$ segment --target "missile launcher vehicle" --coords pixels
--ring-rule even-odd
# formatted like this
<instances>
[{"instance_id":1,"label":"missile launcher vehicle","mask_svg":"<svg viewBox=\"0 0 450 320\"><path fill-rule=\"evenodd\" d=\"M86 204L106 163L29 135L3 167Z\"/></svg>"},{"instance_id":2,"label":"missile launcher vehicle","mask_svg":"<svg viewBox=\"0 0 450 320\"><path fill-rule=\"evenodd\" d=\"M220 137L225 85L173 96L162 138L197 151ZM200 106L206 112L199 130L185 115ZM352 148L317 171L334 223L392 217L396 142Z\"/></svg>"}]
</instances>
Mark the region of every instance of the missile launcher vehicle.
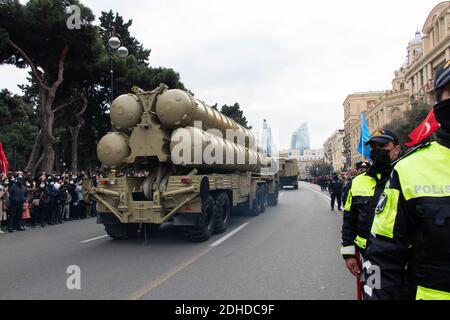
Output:
<instances>
[{"instance_id":1,"label":"missile launcher vehicle","mask_svg":"<svg viewBox=\"0 0 450 320\"><path fill-rule=\"evenodd\" d=\"M172 222L174 226L182 227L188 239L195 242L207 241L212 234L226 232L231 212L237 208L243 208L253 217L265 212L267 206L277 206L279 189L277 169L271 167L273 163L261 153L256 144L256 139L252 132L183 90L169 90L167 86L161 85L150 93L134 86L131 93L120 96L112 103L110 114L113 130L98 142L97 154L100 161L108 170L107 177L99 179L96 186L86 181L86 197L98 203L98 223L103 224L108 235L114 239L121 240L136 236L139 229L152 232L167 222ZM143 173L136 177L136 172Z\"/></svg>"}]
</instances>

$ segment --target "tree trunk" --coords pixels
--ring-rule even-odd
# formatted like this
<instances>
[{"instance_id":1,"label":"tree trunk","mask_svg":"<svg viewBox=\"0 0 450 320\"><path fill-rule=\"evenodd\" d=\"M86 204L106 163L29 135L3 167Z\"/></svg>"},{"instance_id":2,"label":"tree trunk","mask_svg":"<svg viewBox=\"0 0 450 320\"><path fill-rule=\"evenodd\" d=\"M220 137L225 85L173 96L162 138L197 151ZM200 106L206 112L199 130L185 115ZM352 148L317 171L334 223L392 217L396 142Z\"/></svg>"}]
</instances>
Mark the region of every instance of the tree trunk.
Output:
<instances>
[{"instance_id":1,"label":"tree trunk","mask_svg":"<svg viewBox=\"0 0 450 320\"><path fill-rule=\"evenodd\" d=\"M26 166L26 171L34 171L36 170L35 166L38 159L40 148L42 144L41 139L41 130L36 137L35 140L31 155Z\"/></svg>"},{"instance_id":2,"label":"tree trunk","mask_svg":"<svg viewBox=\"0 0 450 320\"><path fill-rule=\"evenodd\" d=\"M39 158L37 162L36 163L35 167L32 173L32 176L35 177L36 175L36 173L43 160L44 154L42 154Z\"/></svg>"},{"instance_id":3,"label":"tree trunk","mask_svg":"<svg viewBox=\"0 0 450 320\"><path fill-rule=\"evenodd\" d=\"M42 139L44 157L43 159L42 170L48 173L52 172L54 168L55 155L54 144L56 142L53 136L53 129L54 115L52 109L48 110L48 106L43 114L44 114L44 119L42 129L43 132Z\"/></svg>"},{"instance_id":4,"label":"tree trunk","mask_svg":"<svg viewBox=\"0 0 450 320\"><path fill-rule=\"evenodd\" d=\"M78 137L81 127L81 125L77 125L74 127L70 127L71 137L72 143L71 150L72 154L71 165L71 170L74 174L78 174Z\"/></svg>"},{"instance_id":5,"label":"tree trunk","mask_svg":"<svg viewBox=\"0 0 450 320\"><path fill-rule=\"evenodd\" d=\"M81 116L83 115L87 108L87 98L83 96L81 97L82 101L82 105L81 110L77 113L75 115L76 121L77 119L77 123L74 127L69 127L69 130L71 134L72 146L71 145L72 152L71 169L73 173L78 174L78 139L79 133L81 129L84 124L84 121Z\"/></svg>"}]
</instances>

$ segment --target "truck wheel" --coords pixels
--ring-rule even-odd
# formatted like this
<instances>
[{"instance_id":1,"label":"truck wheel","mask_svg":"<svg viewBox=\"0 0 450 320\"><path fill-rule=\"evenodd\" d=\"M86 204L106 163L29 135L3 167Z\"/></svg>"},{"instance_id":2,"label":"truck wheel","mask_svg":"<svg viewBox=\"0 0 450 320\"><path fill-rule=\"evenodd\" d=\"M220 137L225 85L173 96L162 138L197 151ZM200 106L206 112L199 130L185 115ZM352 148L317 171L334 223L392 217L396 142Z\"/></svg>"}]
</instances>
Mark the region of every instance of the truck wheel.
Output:
<instances>
[{"instance_id":1,"label":"truck wheel","mask_svg":"<svg viewBox=\"0 0 450 320\"><path fill-rule=\"evenodd\" d=\"M250 209L250 200L249 203L249 215L253 217L255 217L259 215L260 214L261 204L261 188L258 186L256 190L256 194L255 199L252 200L252 205Z\"/></svg>"},{"instance_id":2,"label":"truck wheel","mask_svg":"<svg viewBox=\"0 0 450 320\"><path fill-rule=\"evenodd\" d=\"M279 192L277 188L274 194L270 194L269 197L269 205L272 206L277 206L278 204L278 202Z\"/></svg>"},{"instance_id":3,"label":"truck wheel","mask_svg":"<svg viewBox=\"0 0 450 320\"><path fill-rule=\"evenodd\" d=\"M190 241L195 242L202 242L206 241L210 238L212 234L214 229L215 213L215 204L214 200L212 196L207 196L206 200L202 200L202 211L199 217L197 225L190 227L186 227L185 232L186 236L188 237Z\"/></svg>"},{"instance_id":4,"label":"truck wheel","mask_svg":"<svg viewBox=\"0 0 450 320\"><path fill-rule=\"evenodd\" d=\"M216 206L215 219L214 230L214 234L219 234L224 233L227 229L231 213L231 205L229 197L226 193L221 193L215 198Z\"/></svg>"},{"instance_id":5,"label":"truck wheel","mask_svg":"<svg viewBox=\"0 0 450 320\"><path fill-rule=\"evenodd\" d=\"M113 224L111 225L105 224L105 230L110 237L115 240L125 240L127 239L136 237L138 231L139 225L137 224Z\"/></svg>"},{"instance_id":6,"label":"truck wheel","mask_svg":"<svg viewBox=\"0 0 450 320\"><path fill-rule=\"evenodd\" d=\"M266 186L261 186L261 191L260 196L261 194L260 205L260 213L265 213L267 205L268 199L267 195Z\"/></svg>"}]
</instances>

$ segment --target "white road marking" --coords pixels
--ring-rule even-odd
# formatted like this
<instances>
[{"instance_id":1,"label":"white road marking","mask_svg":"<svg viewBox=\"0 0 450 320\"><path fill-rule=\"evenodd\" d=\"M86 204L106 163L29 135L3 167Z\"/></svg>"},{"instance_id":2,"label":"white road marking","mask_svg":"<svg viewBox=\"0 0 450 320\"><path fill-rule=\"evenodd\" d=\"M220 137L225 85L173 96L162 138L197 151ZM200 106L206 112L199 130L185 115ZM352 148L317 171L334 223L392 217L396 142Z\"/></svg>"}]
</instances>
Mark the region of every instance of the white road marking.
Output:
<instances>
[{"instance_id":1,"label":"white road marking","mask_svg":"<svg viewBox=\"0 0 450 320\"><path fill-rule=\"evenodd\" d=\"M251 223L249 222L247 222L225 236L218 240L209 246L212 247L216 247L218 246L225 241L240 231L248 225Z\"/></svg>"},{"instance_id":2,"label":"white road marking","mask_svg":"<svg viewBox=\"0 0 450 320\"><path fill-rule=\"evenodd\" d=\"M90 239L79 242L83 244L86 243L91 242L97 240L108 237L108 235L104 235L102 236L101 236Z\"/></svg>"}]
</instances>

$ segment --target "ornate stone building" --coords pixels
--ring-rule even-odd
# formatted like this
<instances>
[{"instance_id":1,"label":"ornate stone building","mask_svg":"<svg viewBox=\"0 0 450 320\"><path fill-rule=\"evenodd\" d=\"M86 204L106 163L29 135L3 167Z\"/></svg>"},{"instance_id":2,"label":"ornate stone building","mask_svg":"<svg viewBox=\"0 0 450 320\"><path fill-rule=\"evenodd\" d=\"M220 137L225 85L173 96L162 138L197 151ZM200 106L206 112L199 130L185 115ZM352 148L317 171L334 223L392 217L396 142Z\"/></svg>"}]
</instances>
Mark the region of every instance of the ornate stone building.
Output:
<instances>
[{"instance_id":1,"label":"ornate stone building","mask_svg":"<svg viewBox=\"0 0 450 320\"><path fill-rule=\"evenodd\" d=\"M446 60L450 60L450 1L444 1L437 5L430 13L422 29L423 38L418 30L416 37L409 43L407 64L405 69L405 77L412 102L421 99L430 104L435 103L433 92L433 81L436 71Z\"/></svg>"}]
</instances>

